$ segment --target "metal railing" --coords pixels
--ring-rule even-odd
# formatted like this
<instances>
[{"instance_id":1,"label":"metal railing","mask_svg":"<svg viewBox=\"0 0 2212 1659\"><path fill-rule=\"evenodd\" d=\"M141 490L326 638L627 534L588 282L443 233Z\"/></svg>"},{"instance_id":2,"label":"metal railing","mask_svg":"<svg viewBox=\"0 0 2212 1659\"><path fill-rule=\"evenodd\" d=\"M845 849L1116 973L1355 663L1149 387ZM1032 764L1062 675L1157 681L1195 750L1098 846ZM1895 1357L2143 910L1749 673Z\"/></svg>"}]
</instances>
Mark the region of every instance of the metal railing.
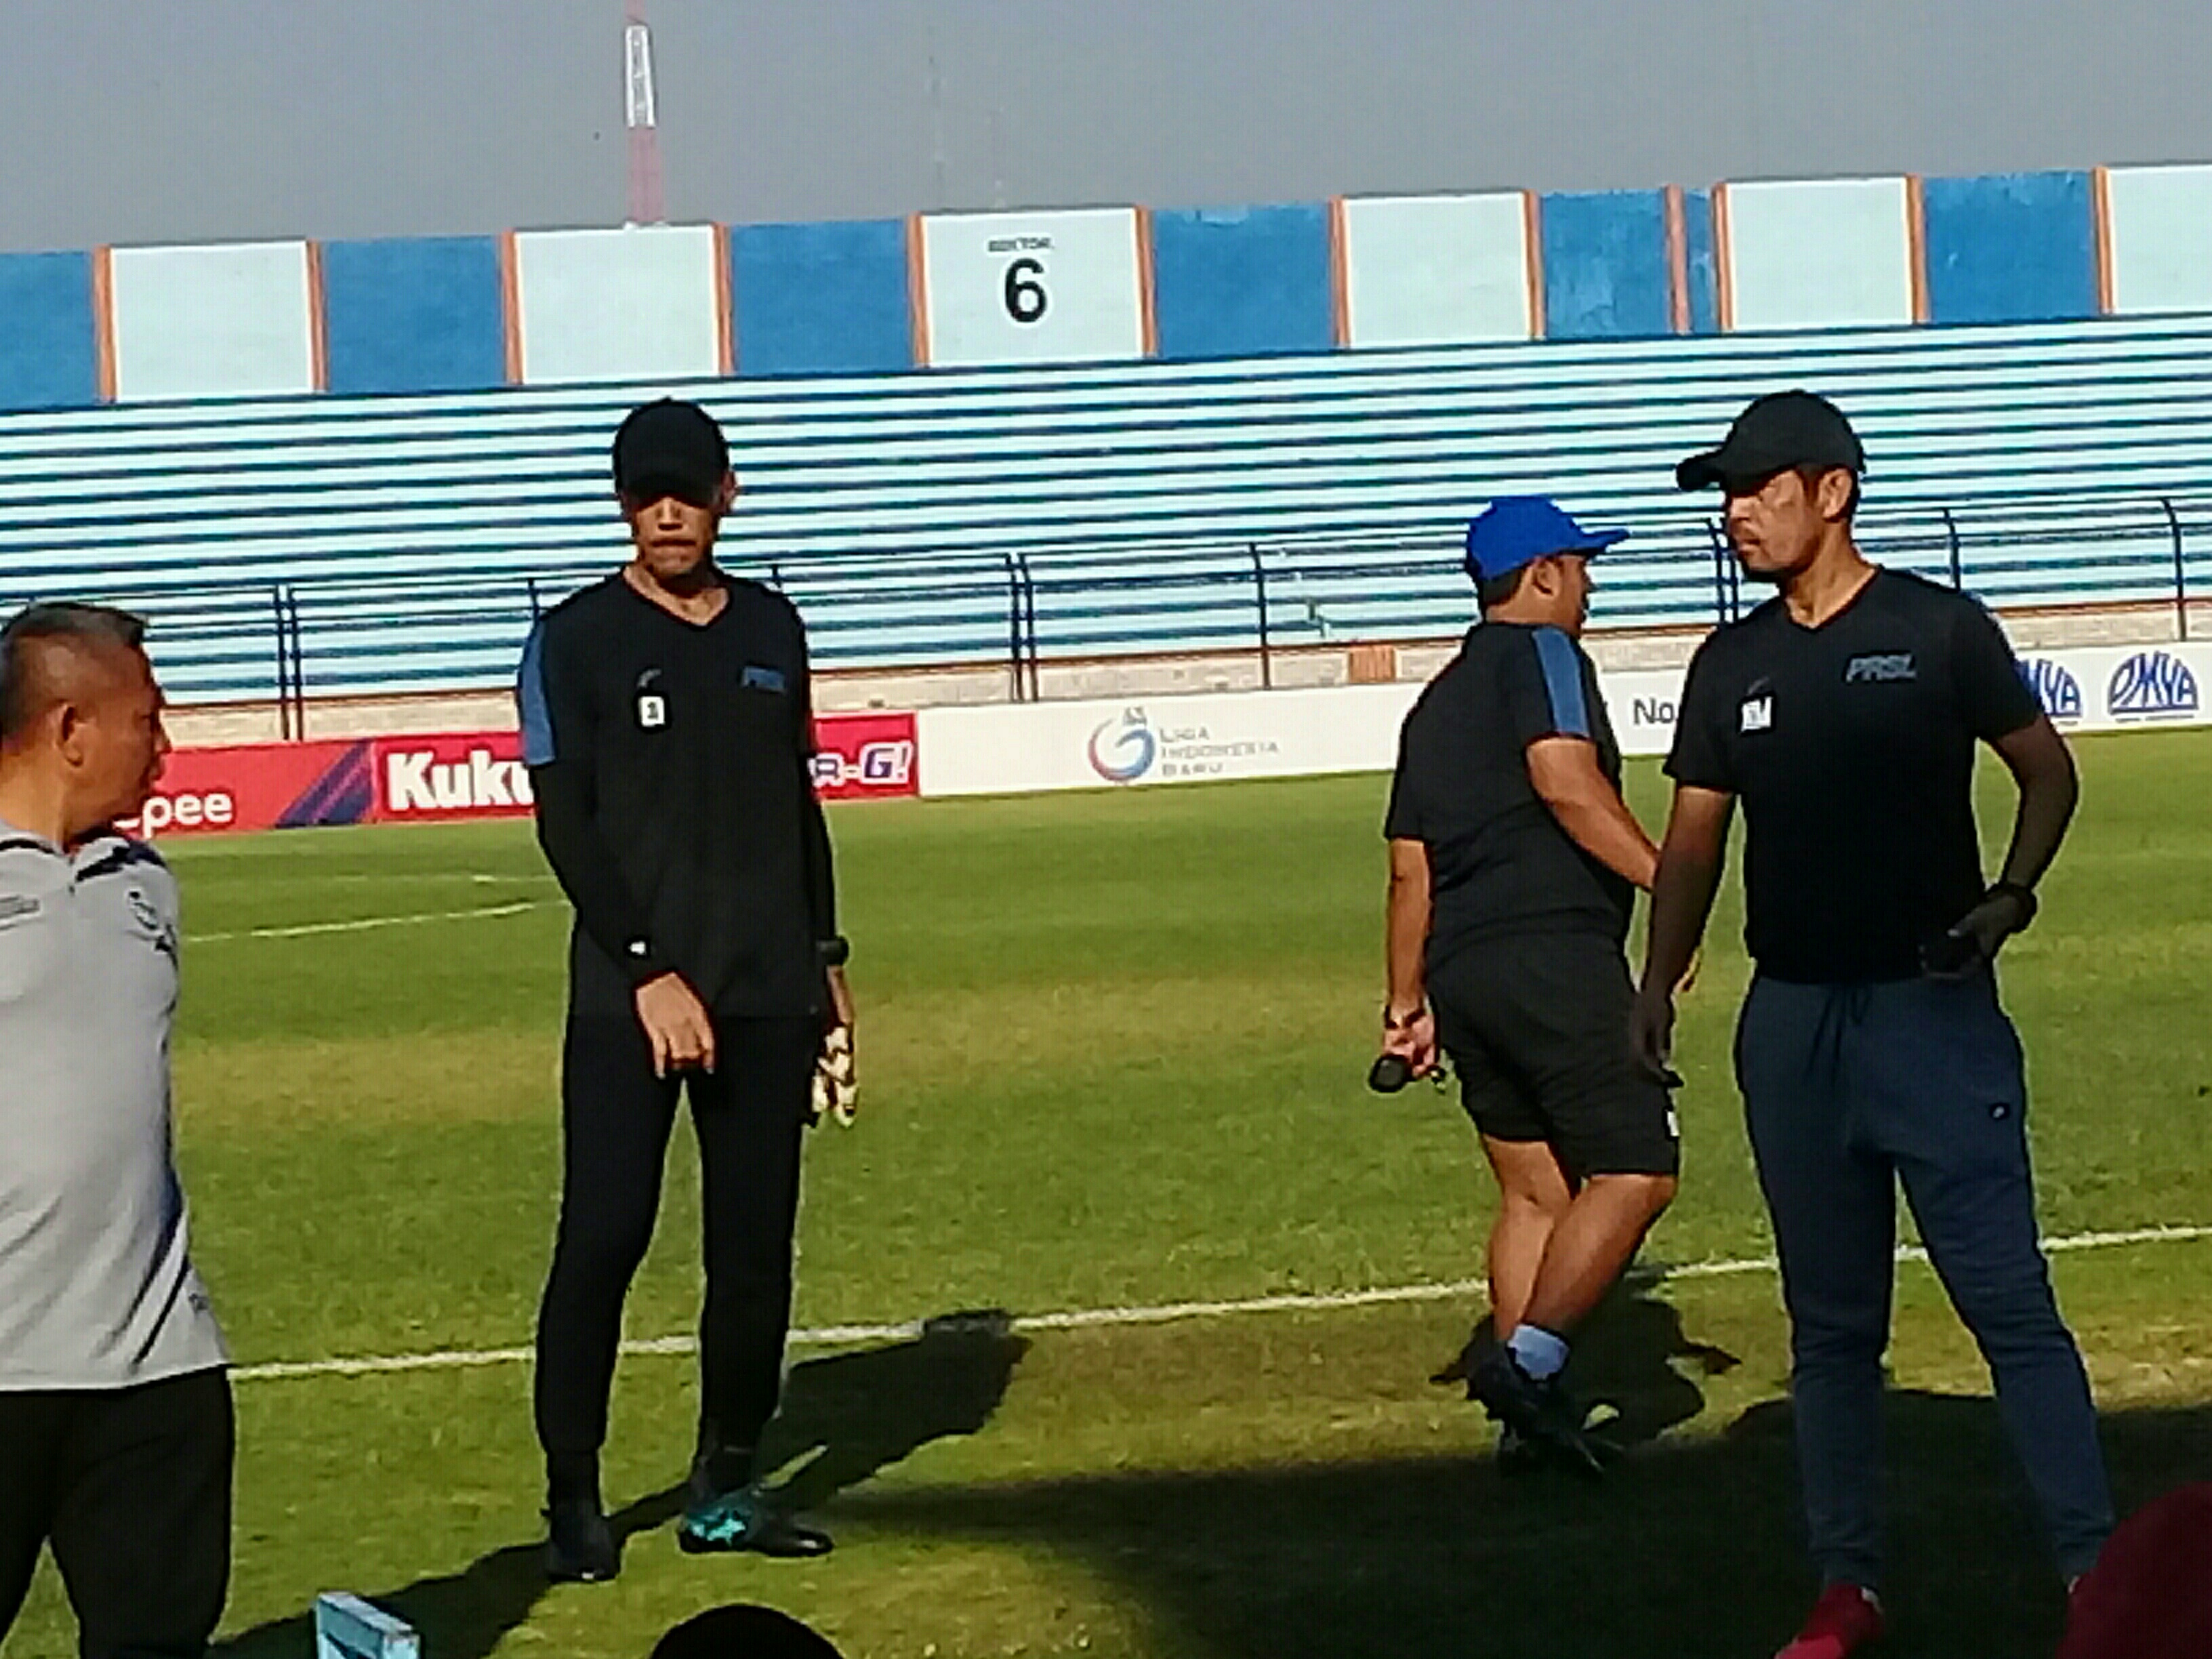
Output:
<instances>
[{"instance_id":1,"label":"metal railing","mask_svg":"<svg viewBox=\"0 0 2212 1659\"><path fill-rule=\"evenodd\" d=\"M817 665L830 669L1002 665L1011 700L1040 698L1045 662L1168 654L1251 653L1268 686L1282 652L1316 646L1444 637L1465 627L1473 610L1454 529L1421 536L1254 538L1132 550L1035 546L893 558L817 556L732 567L785 591L805 613ZM527 629L553 603L612 568L605 562L380 581L301 574L280 582L206 582L94 592L149 615L158 664L179 702L274 702L286 738L304 735L309 703L332 696L493 689L508 684ZM2189 637L2191 599L2212 599L2212 491L2163 495L2022 498L1870 508L1861 516L1858 539L1876 559L1975 592L1995 607L2171 606L2175 634ZM1740 616L1751 600L1717 517L1686 514L1640 526L1632 544L1601 564L1593 625L1616 629L1702 627ZM46 593L9 592L0 585L0 610Z\"/></svg>"}]
</instances>

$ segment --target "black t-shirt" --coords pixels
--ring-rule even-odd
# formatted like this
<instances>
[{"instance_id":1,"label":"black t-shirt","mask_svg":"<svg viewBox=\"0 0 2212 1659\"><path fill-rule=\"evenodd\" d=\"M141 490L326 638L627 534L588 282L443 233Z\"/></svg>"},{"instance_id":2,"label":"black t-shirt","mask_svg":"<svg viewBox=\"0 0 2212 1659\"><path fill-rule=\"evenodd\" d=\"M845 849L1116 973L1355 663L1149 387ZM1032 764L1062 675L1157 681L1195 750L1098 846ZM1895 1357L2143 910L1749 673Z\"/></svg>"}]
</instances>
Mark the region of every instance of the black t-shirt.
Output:
<instances>
[{"instance_id":1,"label":"black t-shirt","mask_svg":"<svg viewBox=\"0 0 2212 1659\"><path fill-rule=\"evenodd\" d=\"M573 595L539 621L525 651L518 693L542 844L578 915L572 958L574 1005L580 1014L629 1014L634 986L672 969L719 1014L768 1017L818 1013L825 990L818 944L836 934L828 833L809 773L812 744L809 670L803 625L789 601L757 584L726 577L728 601L710 623L690 623L653 603L617 574Z\"/></svg>"},{"instance_id":2,"label":"black t-shirt","mask_svg":"<svg viewBox=\"0 0 2212 1659\"><path fill-rule=\"evenodd\" d=\"M1975 740L2002 738L2033 722L2040 709L1994 618L1974 599L1904 573L1878 571L1844 610L1815 629L1795 623L1778 597L1708 638L1692 662L1668 771L1678 782L1741 796L1747 822L1747 945L1763 971L1782 980L1835 984L1917 976L1922 947L1956 922L1984 892L1971 792Z\"/></svg>"},{"instance_id":3,"label":"black t-shirt","mask_svg":"<svg viewBox=\"0 0 2212 1659\"><path fill-rule=\"evenodd\" d=\"M1563 735L1592 741L1605 775L1618 787L1621 761L1594 668L1575 641L1559 629L1486 621L1470 630L1462 651L1425 689L1404 723L1385 829L1389 838L1421 841L1429 850L1433 908L1428 959L1437 963L1463 945L1486 936L1547 930L1596 930L1617 939L1625 937L1633 902L1633 885L1583 850L1563 830L1529 780L1525 750L1540 738Z\"/></svg>"}]
</instances>

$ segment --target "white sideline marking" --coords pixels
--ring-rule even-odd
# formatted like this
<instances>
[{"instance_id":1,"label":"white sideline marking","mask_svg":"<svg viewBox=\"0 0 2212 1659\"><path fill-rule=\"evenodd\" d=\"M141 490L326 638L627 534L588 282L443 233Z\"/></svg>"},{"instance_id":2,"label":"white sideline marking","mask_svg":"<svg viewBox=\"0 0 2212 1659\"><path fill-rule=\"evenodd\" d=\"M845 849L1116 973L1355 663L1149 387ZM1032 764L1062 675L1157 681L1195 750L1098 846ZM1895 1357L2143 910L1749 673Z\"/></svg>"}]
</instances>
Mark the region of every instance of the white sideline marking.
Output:
<instances>
[{"instance_id":1,"label":"white sideline marking","mask_svg":"<svg viewBox=\"0 0 2212 1659\"><path fill-rule=\"evenodd\" d=\"M1018 1333L1142 1326L1278 1311L1317 1311L1452 1299L1486 1293L1482 1280L1458 1280L1334 1292L1285 1293L1249 1298L1071 1310L1016 1317L1012 1328ZM529 1347L506 1348L264 1364L234 1369L234 1381L252 1382L335 1376L354 1376L528 1363L534 1356ZM2045 1255L2212 1238L2212 1224L2180 1224L2077 1234L2043 1241ZM789 1340L797 1346L830 1346L916 1339L923 1334L925 1321L902 1323L836 1326L793 1331ZM1777 1271L1778 1262L1771 1255L1692 1263L1660 1270L1653 1276L1664 1280L1721 1278ZM696 1351L694 1337L673 1336L623 1342L619 1350L626 1357L687 1355ZM1899 1262L1926 1262L1927 1252L1921 1247L1901 1247L1894 1253Z\"/></svg>"},{"instance_id":2,"label":"white sideline marking","mask_svg":"<svg viewBox=\"0 0 2212 1659\"><path fill-rule=\"evenodd\" d=\"M245 939L287 939L357 932L453 921L507 916L545 907L553 901L520 901L495 906L444 911L185 935L184 943L197 945Z\"/></svg>"}]
</instances>

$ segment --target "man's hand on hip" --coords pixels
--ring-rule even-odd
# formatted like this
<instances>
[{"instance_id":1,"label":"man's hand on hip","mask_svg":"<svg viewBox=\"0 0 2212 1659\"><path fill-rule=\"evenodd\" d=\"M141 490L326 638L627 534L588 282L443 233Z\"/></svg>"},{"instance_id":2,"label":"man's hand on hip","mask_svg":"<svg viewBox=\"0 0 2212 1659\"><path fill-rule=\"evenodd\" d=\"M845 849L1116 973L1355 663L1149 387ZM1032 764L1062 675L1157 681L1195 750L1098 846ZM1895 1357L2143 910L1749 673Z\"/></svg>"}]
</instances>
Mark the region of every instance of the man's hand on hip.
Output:
<instances>
[{"instance_id":1,"label":"man's hand on hip","mask_svg":"<svg viewBox=\"0 0 2212 1659\"><path fill-rule=\"evenodd\" d=\"M656 1076L665 1077L679 1070L696 1068L712 1072L715 1063L715 1041L711 1016L694 991L680 975L671 971L637 987L633 1001L653 1052Z\"/></svg>"},{"instance_id":2,"label":"man's hand on hip","mask_svg":"<svg viewBox=\"0 0 2212 1659\"><path fill-rule=\"evenodd\" d=\"M1930 953L1925 963L1930 977L1943 980L1962 980L1995 960L2005 940L2025 927L2032 914L2028 902L2013 889L2002 887L1993 890L1948 930L1943 950Z\"/></svg>"}]
</instances>

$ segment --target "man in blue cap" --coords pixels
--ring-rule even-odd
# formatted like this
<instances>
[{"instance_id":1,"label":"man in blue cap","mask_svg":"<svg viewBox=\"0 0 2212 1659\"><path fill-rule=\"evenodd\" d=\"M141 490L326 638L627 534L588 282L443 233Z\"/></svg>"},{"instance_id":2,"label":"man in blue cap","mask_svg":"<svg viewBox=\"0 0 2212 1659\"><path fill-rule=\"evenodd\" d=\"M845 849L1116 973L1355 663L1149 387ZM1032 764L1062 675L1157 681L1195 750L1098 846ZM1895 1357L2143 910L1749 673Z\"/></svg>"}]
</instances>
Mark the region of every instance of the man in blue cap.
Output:
<instances>
[{"instance_id":1,"label":"man in blue cap","mask_svg":"<svg viewBox=\"0 0 2212 1659\"><path fill-rule=\"evenodd\" d=\"M1594 666L1578 645L1592 589L1588 562L1626 532L1586 531L1547 498L1497 500L1469 527L1466 564L1477 586L1482 618L1406 719L1386 825L1391 859L1383 1047L1422 1075L1449 1054L1502 1194L1487 1256L1495 1344L1470 1366L1468 1389L1515 1440L1583 1473L1600 1473L1604 1457L1560 1385L1571 1332L1610 1288L1674 1191L1680 1151L1668 1088L1638 1066L1629 1036L1633 994L1624 947L1636 890L1651 883L1657 852L1620 794L1620 759Z\"/></svg>"}]
</instances>

